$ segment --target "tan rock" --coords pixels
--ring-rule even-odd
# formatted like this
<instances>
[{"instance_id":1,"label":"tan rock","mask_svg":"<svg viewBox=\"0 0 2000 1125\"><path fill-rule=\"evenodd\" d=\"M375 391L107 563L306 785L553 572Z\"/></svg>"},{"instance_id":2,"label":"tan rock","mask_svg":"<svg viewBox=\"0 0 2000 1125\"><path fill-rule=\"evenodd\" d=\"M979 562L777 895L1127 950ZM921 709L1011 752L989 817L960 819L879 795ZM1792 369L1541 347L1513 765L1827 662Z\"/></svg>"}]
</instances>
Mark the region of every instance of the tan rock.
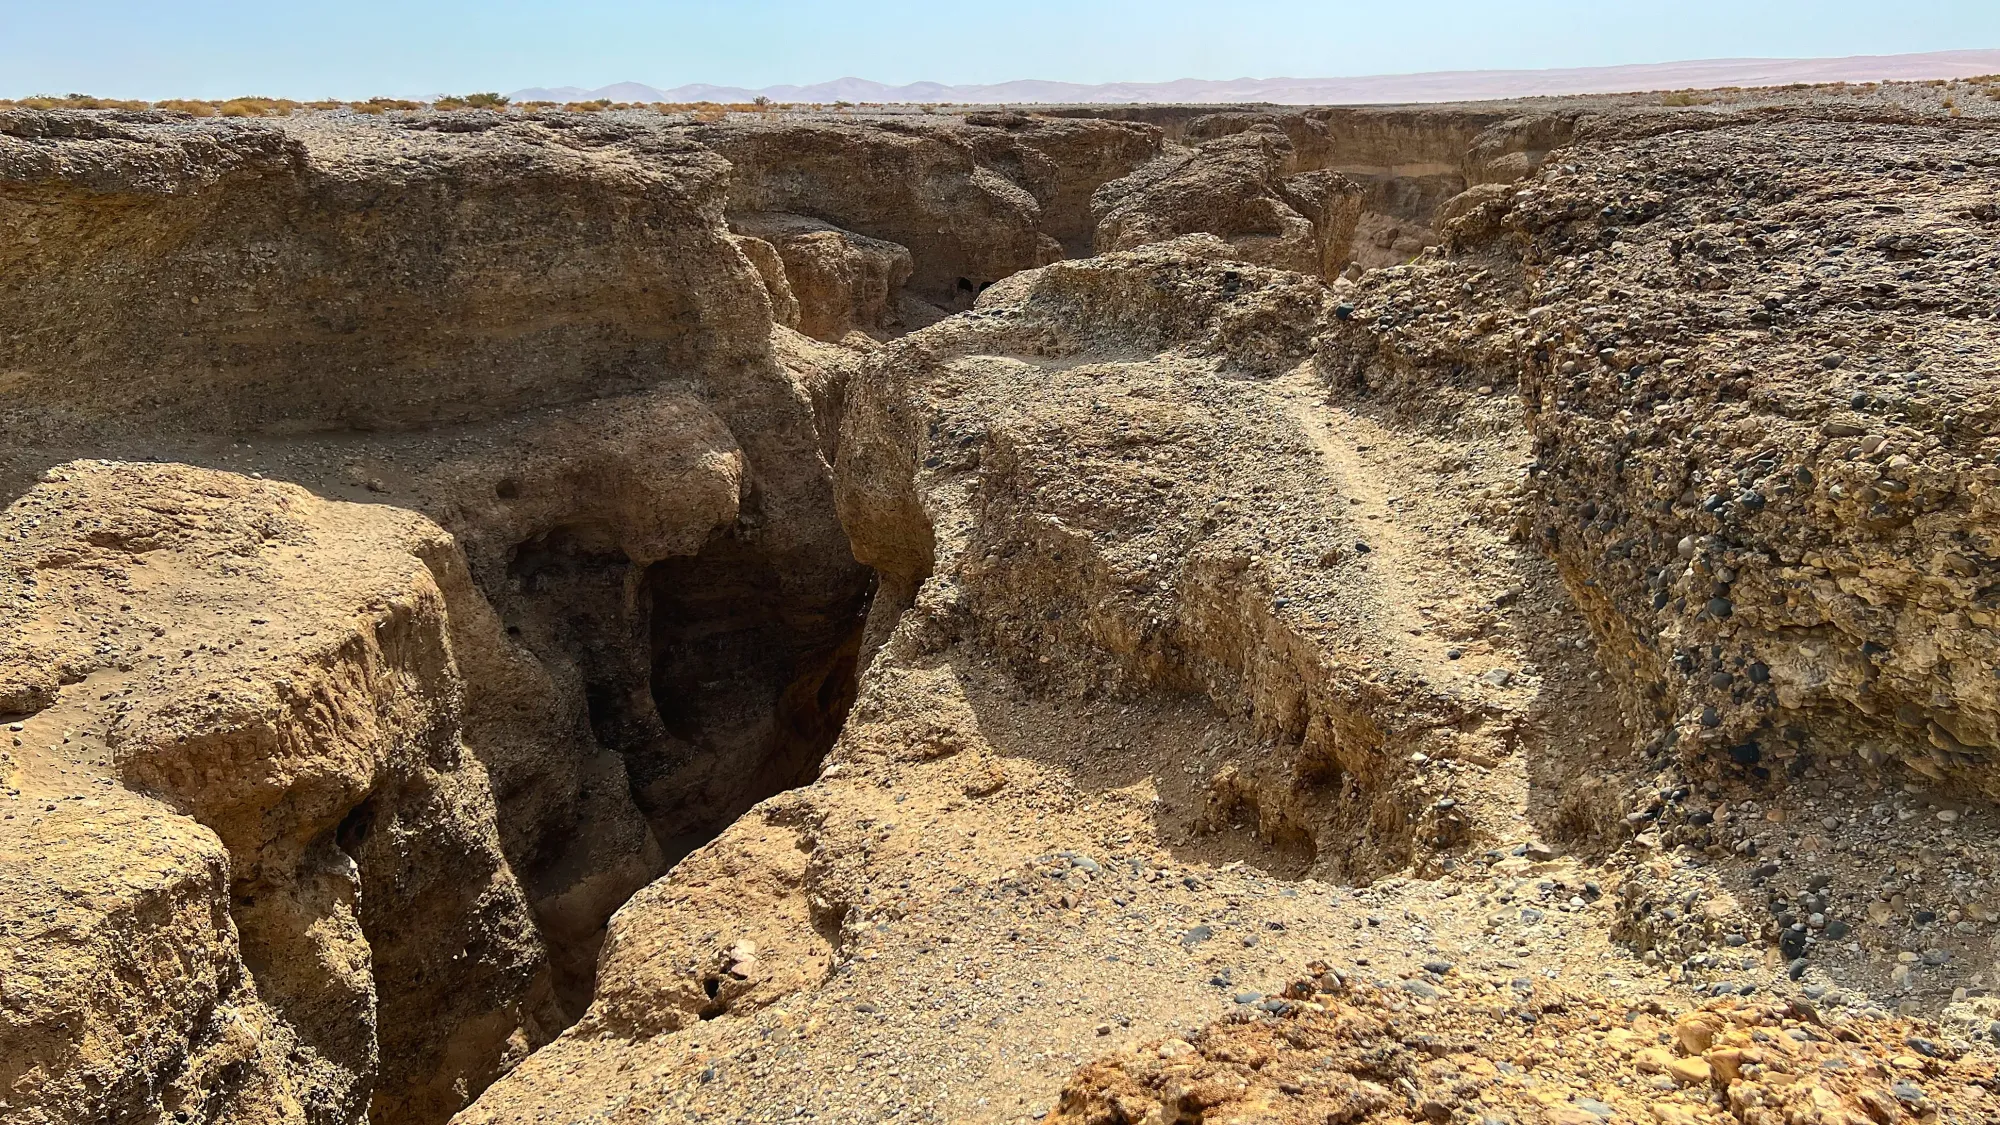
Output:
<instances>
[{"instance_id":1,"label":"tan rock","mask_svg":"<svg viewBox=\"0 0 2000 1125\"><path fill-rule=\"evenodd\" d=\"M772 247L781 261L784 281L781 292L790 293L798 311L789 326L822 341L838 342L853 330L880 334L901 326L898 299L914 268L909 250L896 244L862 236L805 216L768 212L736 214L730 222L736 231Z\"/></svg>"},{"instance_id":2,"label":"tan rock","mask_svg":"<svg viewBox=\"0 0 2000 1125\"><path fill-rule=\"evenodd\" d=\"M1104 185L1093 198L1092 207L1099 218L1095 245L1100 253L1132 248L1192 233L1211 233L1228 241L1246 261L1332 278L1346 265L1360 209L1360 191L1350 180L1328 171L1286 177L1292 147L1282 131L1262 126L1208 142L1193 152L1166 156L1123 180Z\"/></svg>"},{"instance_id":3,"label":"tan rock","mask_svg":"<svg viewBox=\"0 0 2000 1125\"><path fill-rule=\"evenodd\" d=\"M1739 1078L1744 1060L1742 1051L1733 1047L1712 1049L1703 1056L1711 1069L1717 1081L1725 1085Z\"/></svg>"},{"instance_id":4,"label":"tan rock","mask_svg":"<svg viewBox=\"0 0 2000 1125\"><path fill-rule=\"evenodd\" d=\"M464 745L466 688L454 657L452 611L464 563L440 528L407 512L321 501L298 487L178 466L81 462L57 469L5 513L17 533L0 546L0 607L25 605L7 589L21 562L40 567L35 615L0 608L0 695L37 694L40 677L57 673L26 723L89 732L27 762L27 784L56 801L112 804L95 824L159 825L136 870L119 859L123 846L65 849L67 868L41 874L71 888L104 887L68 907L100 943L32 943L15 953L14 978L94 984L36 996L0 1032L0 1059L43 1059L32 1080L11 1087L14 1109L65 1122L163 1113L215 1085L231 1113L286 1121L306 1102L351 1120L369 1103L413 1121L439 1121L560 1026L545 946L501 847L486 770ZM8 816L0 830L14 852L55 826ZM36 910L33 885L0 895L3 916Z\"/></svg>"},{"instance_id":5,"label":"tan rock","mask_svg":"<svg viewBox=\"0 0 2000 1125\"><path fill-rule=\"evenodd\" d=\"M1712 1076L1710 1065L1703 1058L1693 1057L1674 1058L1667 1066L1667 1073L1683 1086L1696 1086L1709 1084Z\"/></svg>"},{"instance_id":6,"label":"tan rock","mask_svg":"<svg viewBox=\"0 0 2000 1125\"><path fill-rule=\"evenodd\" d=\"M1686 1055L1699 1055L1708 1050L1727 1023L1724 1017L1712 1011L1698 1011L1687 1014L1677 1021L1673 1029L1674 1038L1680 1050Z\"/></svg>"},{"instance_id":7,"label":"tan rock","mask_svg":"<svg viewBox=\"0 0 2000 1125\"><path fill-rule=\"evenodd\" d=\"M1674 1056L1664 1050L1657 1048L1647 1048L1637 1051L1633 1058L1633 1065L1640 1073L1653 1074L1665 1073L1674 1060Z\"/></svg>"}]
</instances>

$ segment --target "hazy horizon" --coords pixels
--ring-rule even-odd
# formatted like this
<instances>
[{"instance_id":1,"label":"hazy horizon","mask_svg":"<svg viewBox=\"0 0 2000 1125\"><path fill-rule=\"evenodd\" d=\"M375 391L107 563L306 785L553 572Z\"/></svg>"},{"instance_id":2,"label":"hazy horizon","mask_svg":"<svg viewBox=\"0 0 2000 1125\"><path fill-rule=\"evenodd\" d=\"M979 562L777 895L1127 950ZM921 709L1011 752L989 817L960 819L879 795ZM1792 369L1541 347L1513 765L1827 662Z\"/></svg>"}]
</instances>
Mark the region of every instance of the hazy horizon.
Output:
<instances>
[{"instance_id":1,"label":"hazy horizon","mask_svg":"<svg viewBox=\"0 0 2000 1125\"><path fill-rule=\"evenodd\" d=\"M1004 11L947 9L913 0L885 0L861 12L795 0L750 0L727 7L684 0L586 0L556 9L517 0L439 0L420 6L351 0L334 19L321 10L223 0L190 0L170 8L128 0L102 0L82 10L8 1L0 23L0 97L77 92L120 98L267 96L348 98L567 87L589 90L630 81L667 89L693 84L752 89L854 76L892 86L923 82L966 87L1025 81L1142 84L1280 76L1314 79L1475 71L1610 67L1712 60L1819 59L2000 48L2000 5L1959 0L1915 0L1884 22L1856 0L1740 2L1689 0L1669 15L1650 10L1622 18L1587 0L1533 0L1509 5L1441 0L1416 21L1392 6L1284 0L1241 0L1223 6L1191 0L1019 0Z\"/></svg>"},{"instance_id":2,"label":"hazy horizon","mask_svg":"<svg viewBox=\"0 0 2000 1125\"><path fill-rule=\"evenodd\" d=\"M2000 72L2000 49L1881 56L1851 56L1827 59L1711 59L1606 67L1446 71L1375 75L1216 79L1185 78L1163 83L1080 84L1029 79L992 84L954 85L926 82L892 86L852 75L817 83L753 88L692 84L664 89L630 81L589 89L577 87L532 87L508 92L520 101L573 101L597 99L625 102L749 101L759 97L794 103L830 102L1004 104L1083 102L1108 103L1191 101L1321 104L1481 100L1579 94L1603 94L1696 88L1773 86L1800 83L1889 81L1963 77Z\"/></svg>"}]
</instances>

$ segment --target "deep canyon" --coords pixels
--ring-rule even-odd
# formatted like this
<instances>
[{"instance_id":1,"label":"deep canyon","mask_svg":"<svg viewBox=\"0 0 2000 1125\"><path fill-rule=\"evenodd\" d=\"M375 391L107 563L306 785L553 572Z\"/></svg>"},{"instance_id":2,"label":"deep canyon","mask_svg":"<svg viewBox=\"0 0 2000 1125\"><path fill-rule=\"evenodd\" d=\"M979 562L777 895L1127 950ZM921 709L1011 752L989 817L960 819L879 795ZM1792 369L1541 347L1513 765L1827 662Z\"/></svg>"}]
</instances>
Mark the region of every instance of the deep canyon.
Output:
<instances>
[{"instance_id":1,"label":"deep canyon","mask_svg":"<svg viewBox=\"0 0 2000 1125\"><path fill-rule=\"evenodd\" d=\"M2000 368L2000 98L1977 81L1372 108L1118 106L744 113L425 111L228 120L149 110L0 109L0 1117L8 1121L359 1125L720 1121L1688 1123L1774 1125L2000 1121Z\"/></svg>"}]
</instances>

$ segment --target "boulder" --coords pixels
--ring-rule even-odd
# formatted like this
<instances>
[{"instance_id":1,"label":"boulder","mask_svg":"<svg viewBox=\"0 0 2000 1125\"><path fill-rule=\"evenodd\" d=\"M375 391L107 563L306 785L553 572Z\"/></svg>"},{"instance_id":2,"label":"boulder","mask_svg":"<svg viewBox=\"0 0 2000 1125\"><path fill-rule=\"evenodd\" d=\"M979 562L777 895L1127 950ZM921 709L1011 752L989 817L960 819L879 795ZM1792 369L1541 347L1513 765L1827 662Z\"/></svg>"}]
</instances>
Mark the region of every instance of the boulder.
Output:
<instances>
[{"instance_id":1,"label":"boulder","mask_svg":"<svg viewBox=\"0 0 2000 1125\"><path fill-rule=\"evenodd\" d=\"M1192 152L1162 157L1134 174L1099 188L1091 203L1098 220L1095 245L1100 253L1132 248L1188 234L1208 233L1226 240L1246 261L1326 277L1337 275L1349 259L1349 246L1360 212L1360 191L1340 175L1323 171L1288 177L1287 166L1293 156L1290 142L1276 127L1265 125L1208 142Z\"/></svg>"}]
</instances>

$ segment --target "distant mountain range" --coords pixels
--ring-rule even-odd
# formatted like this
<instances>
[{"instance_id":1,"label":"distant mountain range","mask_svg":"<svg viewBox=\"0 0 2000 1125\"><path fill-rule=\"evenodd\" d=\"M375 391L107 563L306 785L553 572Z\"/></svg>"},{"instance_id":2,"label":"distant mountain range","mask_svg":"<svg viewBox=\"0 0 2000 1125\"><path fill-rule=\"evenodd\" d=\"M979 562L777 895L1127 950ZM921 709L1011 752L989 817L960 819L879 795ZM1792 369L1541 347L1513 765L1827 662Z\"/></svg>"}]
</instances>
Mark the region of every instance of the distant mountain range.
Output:
<instances>
[{"instance_id":1,"label":"distant mountain range","mask_svg":"<svg viewBox=\"0 0 2000 1125\"><path fill-rule=\"evenodd\" d=\"M2000 50L1965 50L1932 53L1816 59L1730 59L1567 69L1456 71L1343 78L1202 80L1186 79L1162 83L1083 84L1030 80L984 85L947 85L928 81L896 87L853 77L806 86L782 85L758 89L697 84L661 89L630 81L592 90L575 87L533 88L513 92L514 101L715 102L750 102L761 96L783 103L944 103L967 104L1079 103L1199 103L1356 104L1482 100L1538 96L1812 83L1959 78L2000 72Z\"/></svg>"}]
</instances>

